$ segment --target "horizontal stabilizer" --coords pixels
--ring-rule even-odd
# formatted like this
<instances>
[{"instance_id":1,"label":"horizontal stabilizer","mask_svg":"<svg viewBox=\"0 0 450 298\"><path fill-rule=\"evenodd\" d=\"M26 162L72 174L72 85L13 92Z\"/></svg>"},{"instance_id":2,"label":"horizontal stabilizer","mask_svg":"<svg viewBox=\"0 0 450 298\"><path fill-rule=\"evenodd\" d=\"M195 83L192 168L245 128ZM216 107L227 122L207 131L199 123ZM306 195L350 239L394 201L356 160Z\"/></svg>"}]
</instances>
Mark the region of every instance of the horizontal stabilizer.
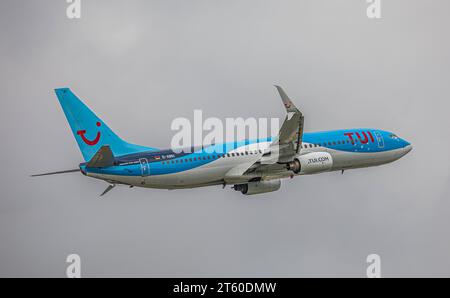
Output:
<instances>
[{"instance_id":1,"label":"horizontal stabilizer","mask_svg":"<svg viewBox=\"0 0 450 298\"><path fill-rule=\"evenodd\" d=\"M73 170L68 170L53 172L38 174L31 175L31 177L45 176L47 175L62 174L67 173L78 172L81 170L79 169L71 169Z\"/></svg>"},{"instance_id":2,"label":"horizontal stabilizer","mask_svg":"<svg viewBox=\"0 0 450 298\"><path fill-rule=\"evenodd\" d=\"M110 184L104 191L100 196L103 196L111 190L117 185L114 184Z\"/></svg>"},{"instance_id":3,"label":"horizontal stabilizer","mask_svg":"<svg viewBox=\"0 0 450 298\"><path fill-rule=\"evenodd\" d=\"M114 164L114 157L110 147L111 146L105 145L98 150L92 158L87 164L87 167L96 168L100 168L113 166Z\"/></svg>"}]
</instances>

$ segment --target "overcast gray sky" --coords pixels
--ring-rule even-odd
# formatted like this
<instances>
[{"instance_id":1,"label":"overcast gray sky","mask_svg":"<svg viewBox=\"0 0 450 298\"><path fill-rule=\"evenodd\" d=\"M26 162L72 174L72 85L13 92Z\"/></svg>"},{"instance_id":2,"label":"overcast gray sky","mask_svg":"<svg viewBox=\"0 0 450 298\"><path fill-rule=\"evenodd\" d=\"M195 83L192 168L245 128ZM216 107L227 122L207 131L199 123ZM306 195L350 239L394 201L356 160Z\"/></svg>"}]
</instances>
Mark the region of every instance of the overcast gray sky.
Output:
<instances>
[{"instance_id":1,"label":"overcast gray sky","mask_svg":"<svg viewBox=\"0 0 450 298\"><path fill-rule=\"evenodd\" d=\"M0 216L0 277L65 276L67 254L75 253L81 256L82 276L211 277L365 277L367 254L380 254L383 277L416 276L450 276L450 213L449 158L450 39L449 0L382 0L382 20L369 20L366 15L366 0L254 1L114 1L108 0L82 1L82 19L73 21L66 18L66 1L2 0L0 4L0 135L1 139ZM273 83L281 84L304 114L306 131L359 127L373 127L393 131L413 144L414 150L401 160L386 166L284 180L281 191L250 197L219 187L173 191L118 187L100 200L106 183L76 174L37 178L27 177L32 173L74 168L83 160L53 91L57 87L70 87L125 140L154 147L168 148L173 134L169 126L175 117L192 117L194 109L202 109L205 117L284 117L284 111Z\"/></svg>"}]
</instances>

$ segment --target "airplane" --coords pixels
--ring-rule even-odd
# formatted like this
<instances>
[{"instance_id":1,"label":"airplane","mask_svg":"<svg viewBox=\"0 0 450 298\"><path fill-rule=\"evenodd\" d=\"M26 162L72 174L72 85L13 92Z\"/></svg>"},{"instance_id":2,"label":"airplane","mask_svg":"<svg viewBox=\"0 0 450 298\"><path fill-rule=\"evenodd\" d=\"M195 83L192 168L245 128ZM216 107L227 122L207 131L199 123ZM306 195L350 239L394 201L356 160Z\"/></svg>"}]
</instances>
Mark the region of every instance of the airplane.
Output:
<instances>
[{"instance_id":1,"label":"airplane","mask_svg":"<svg viewBox=\"0 0 450 298\"><path fill-rule=\"evenodd\" d=\"M85 161L76 169L32 175L33 177L65 173L80 172L86 176L106 181L109 185L100 196L104 195L117 185L164 189L180 189L220 185L224 187L228 185L245 195L261 194L280 190L282 179L334 171L341 171L382 165L398 160L412 150L412 145L407 141L390 132L378 129L364 128L337 130L317 132L303 132L304 116L280 86L275 86L286 110L287 114L277 136L252 140L247 139L230 143L211 144L185 150L160 149L132 144L123 140L117 135L98 117L68 88L55 89L56 95L67 119Z\"/></svg>"}]
</instances>

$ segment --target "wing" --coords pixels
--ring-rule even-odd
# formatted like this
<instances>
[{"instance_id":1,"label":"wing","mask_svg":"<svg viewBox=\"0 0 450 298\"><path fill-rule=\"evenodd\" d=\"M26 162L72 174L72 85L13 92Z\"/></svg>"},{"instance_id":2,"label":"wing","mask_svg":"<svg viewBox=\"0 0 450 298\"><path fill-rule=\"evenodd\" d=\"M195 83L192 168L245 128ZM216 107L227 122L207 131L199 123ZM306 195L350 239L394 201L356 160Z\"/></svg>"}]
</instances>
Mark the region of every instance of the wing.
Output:
<instances>
[{"instance_id":1,"label":"wing","mask_svg":"<svg viewBox=\"0 0 450 298\"><path fill-rule=\"evenodd\" d=\"M282 88L278 86L274 86L277 88L287 112L287 115L282 125L277 138L271 146L279 146L279 161L282 161L284 159L289 158L296 154L300 151L302 140L304 119L303 115L297 108L286 94Z\"/></svg>"},{"instance_id":2,"label":"wing","mask_svg":"<svg viewBox=\"0 0 450 298\"><path fill-rule=\"evenodd\" d=\"M259 172L261 176L272 177L277 178L291 175L292 173L286 170L285 164L292 161L293 157L299 153L301 148L302 142L304 122L304 116L291 100L280 86L275 86L279 93L287 113L286 117L279 131L278 135L259 161L252 165L244 174L248 175L249 174Z\"/></svg>"},{"instance_id":3,"label":"wing","mask_svg":"<svg viewBox=\"0 0 450 298\"><path fill-rule=\"evenodd\" d=\"M251 179L263 177L268 180L284 177L289 177L292 173L286 169L285 163L292 161L293 157L300 152L302 142L304 118L302 113L298 109L280 86L275 86L280 94L283 104L286 109L287 114L277 136L273 141L269 148L258 161L252 164L242 164L230 170L224 179L228 183L234 183L248 181Z\"/></svg>"}]
</instances>

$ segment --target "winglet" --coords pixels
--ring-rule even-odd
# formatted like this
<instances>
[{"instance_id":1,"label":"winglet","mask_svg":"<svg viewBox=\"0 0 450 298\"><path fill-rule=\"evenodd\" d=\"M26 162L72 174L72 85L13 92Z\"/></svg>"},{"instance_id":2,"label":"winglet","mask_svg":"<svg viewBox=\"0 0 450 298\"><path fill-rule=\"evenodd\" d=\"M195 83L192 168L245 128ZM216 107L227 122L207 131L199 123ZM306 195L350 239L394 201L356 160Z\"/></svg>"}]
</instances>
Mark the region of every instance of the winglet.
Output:
<instances>
[{"instance_id":1,"label":"winglet","mask_svg":"<svg viewBox=\"0 0 450 298\"><path fill-rule=\"evenodd\" d=\"M299 153L301 146L303 134L303 130L304 118L302 113L300 112L280 86L275 85L280 95L287 112L286 118L280 130L278 137L278 144L284 144L288 143L295 142L295 152Z\"/></svg>"},{"instance_id":2,"label":"winglet","mask_svg":"<svg viewBox=\"0 0 450 298\"><path fill-rule=\"evenodd\" d=\"M274 85L277 89L280 95L284 105L288 113L295 112L293 113L298 113L302 114L300 112L288 96L280 86Z\"/></svg>"}]
</instances>

